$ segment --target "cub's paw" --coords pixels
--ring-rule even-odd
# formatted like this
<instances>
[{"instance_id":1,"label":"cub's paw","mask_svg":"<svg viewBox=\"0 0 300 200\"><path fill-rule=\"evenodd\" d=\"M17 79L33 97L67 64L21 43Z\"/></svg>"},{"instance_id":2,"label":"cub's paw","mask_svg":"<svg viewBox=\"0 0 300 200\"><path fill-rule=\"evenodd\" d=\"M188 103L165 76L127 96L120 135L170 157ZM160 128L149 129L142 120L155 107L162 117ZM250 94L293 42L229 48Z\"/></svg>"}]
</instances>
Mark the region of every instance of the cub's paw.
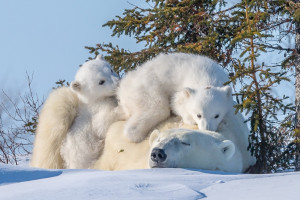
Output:
<instances>
[{"instance_id":1,"label":"cub's paw","mask_svg":"<svg viewBox=\"0 0 300 200\"><path fill-rule=\"evenodd\" d=\"M134 126L126 126L124 130L124 134L127 139L131 142L138 143L142 141L146 138L146 135L145 130L143 130L141 126L136 125Z\"/></svg>"}]
</instances>

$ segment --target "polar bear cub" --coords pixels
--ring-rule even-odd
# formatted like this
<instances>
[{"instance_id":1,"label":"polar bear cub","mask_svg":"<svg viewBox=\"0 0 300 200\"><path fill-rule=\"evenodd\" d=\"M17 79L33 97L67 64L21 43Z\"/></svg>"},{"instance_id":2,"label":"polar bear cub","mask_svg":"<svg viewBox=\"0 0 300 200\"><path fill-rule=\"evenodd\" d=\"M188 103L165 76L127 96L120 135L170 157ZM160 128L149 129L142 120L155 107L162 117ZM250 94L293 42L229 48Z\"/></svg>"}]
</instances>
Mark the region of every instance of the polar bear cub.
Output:
<instances>
[{"instance_id":1,"label":"polar bear cub","mask_svg":"<svg viewBox=\"0 0 300 200\"><path fill-rule=\"evenodd\" d=\"M90 166L94 159L98 158L101 152L103 139L105 138L106 131L110 124L118 119L115 109L117 105L117 101L115 97L115 91L118 84L119 78L104 59L99 56L94 60L88 61L79 69L74 80L69 87L64 87L58 88L52 91L46 101L41 111L34 144L31 166L43 168L85 168Z\"/></svg>"},{"instance_id":2,"label":"polar bear cub","mask_svg":"<svg viewBox=\"0 0 300 200\"><path fill-rule=\"evenodd\" d=\"M218 64L209 58L204 56L181 53L173 53L171 54L161 54L139 67L135 70L127 73L124 79L120 82L120 86L117 94L120 102L120 106L129 119L128 120L124 132L130 141L138 142L142 141L151 130L153 128L160 122L168 118L171 112L170 101L173 95L177 92L184 90L184 88L190 88L196 90L205 86L213 86L228 91L227 87L223 89L223 84L228 81L228 76ZM210 128L203 123L200 127ZM219 114L219 120L222 120L222 116ZM211 127L213 131L216 127Z\"/></svg>"},{"instance_id":3,"label":"polar bear cub","mask_svg":"<svg viewBox=\"0 0 300 200\"><path fill-rule=\"evenodd\" d=\"M250 132L245 122L244 118L241 113L236 113L233 107L234 103L231 96L231 87L226 86L221 88L219 87L207 87L203 89L197 90L186 88L179 92L175 93L172 99L171 103L173 111L179 116L181 116L184 124L193 125L193 124L198 125L198 129L203 130L212 130L220 133L242 146L241 150L244 160L244 165L247 166L253 165L255 162L254 158L247 149L249 144L248 139Z\"/></svg>"},{"instance_id":4,"label":"polar bear cub","mask_svg":"<svg viewBox=\"0 0 300 200\"><path fill-rule=\"evenodd\" d=\"M175 93L171 101L171 106L173 111L176 115L181 116L184 123L191 125L196 124L200 130L209 130L216 131L219 125L224 118L227 114L229 112L233 110L233 104L231 86L217 87L212 86L203 88L199 87L198 89L185 88L181 91Z\"/></svg>"},{"instance_id":5,"label":"polar bear cub","mask_svg":"<svg viewBox=\"0 0 300 200\"><path fill-rule=\"evenodd\" d=\"M119 82L119 78L106 61L98 56L97 59L85 63L78 71L73 82L71 84L71 90L78 96L79 102L77 113L77 116L64 141L61 148L61 154L67 168L88 168L99 156L102 150L106 132L111 123L118 120L118 113L116 112L117 102L114 95Z\"/></svg>"}]
</instances>

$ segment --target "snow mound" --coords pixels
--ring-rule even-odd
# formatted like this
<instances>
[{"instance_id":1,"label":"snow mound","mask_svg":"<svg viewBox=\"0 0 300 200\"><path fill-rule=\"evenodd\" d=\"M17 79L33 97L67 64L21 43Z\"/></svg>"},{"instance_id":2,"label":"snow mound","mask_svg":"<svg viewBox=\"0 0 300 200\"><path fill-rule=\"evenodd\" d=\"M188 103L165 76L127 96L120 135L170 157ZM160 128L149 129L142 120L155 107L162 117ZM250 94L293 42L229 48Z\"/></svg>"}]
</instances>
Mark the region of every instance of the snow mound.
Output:
<instances>
[{"instance_id":1,"label":"snow mound","mask_svg":"<svg viewBox=\"0 0 300 200\"><path fill-rule=\"evenodd\" d=\"M63 173L61 172L63 171L57 170L50 171L48 170L22 168L14 166L4 165L5 164L0 164L0 185L4 184L20 182L29 181L31 180L42 179L57 176Z\"/></svg>"},{"instance_id":2,"label":"snow mound","mask_svg":"<svg viewBox=\"0 0 300 200\"><path fill-rule=\"evenodd\" d=\"M225 199L235 200L246 199L266 200L267 199L277 200L282 199L297 200L298 188L300 184L300 173L289 173L262 175L237 174L211 171L188 169L155 169L139 170L117 171L79 170L45 170L30 168L5 165L0 165L0 188L1 200L48 200L52 199L61 200L67 199L78 200L86 200L103 199L116 200L123 199L127 200L154 199L164 200L165 199L177 199L181 200L194 199L216 199L220 200Z\"/></svg>"},{"instance_id":3,"label":"snow mound","mask_svg":"<svg viewBox=\"0 0 300 200\"><path fill-rule=\"evenodd\" d=\"M296 192L298 190L296 185L300 186L300 173L292 173L288 174L283 174L275 176L256 179L236 180L227 183L222 185L214 185L202 190L209 198L209 200L220 200L220 197L228 197L230 200L233 195L234 199L250 200L256 199L272 200L276 199L281 200L291 200L295 199L299 200L300 199Z\"/></svg>"}]
</instances>

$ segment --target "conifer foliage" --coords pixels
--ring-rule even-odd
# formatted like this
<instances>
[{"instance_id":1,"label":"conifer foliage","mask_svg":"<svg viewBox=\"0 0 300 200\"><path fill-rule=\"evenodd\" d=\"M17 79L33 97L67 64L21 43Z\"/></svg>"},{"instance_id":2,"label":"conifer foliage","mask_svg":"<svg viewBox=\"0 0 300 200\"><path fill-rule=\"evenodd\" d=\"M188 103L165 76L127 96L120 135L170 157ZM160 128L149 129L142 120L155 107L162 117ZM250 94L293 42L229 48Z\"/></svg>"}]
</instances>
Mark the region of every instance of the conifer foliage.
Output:
<instances>
[{"instance_id":1,"label":"conifer foliage","mask_svg":"<svg viewBox=\"0 0 300 200\"><path fill-rule=\"evenodd\" d=\"M150 3L149 8L142 8L135 6L131 9L126 9L122 17L118 16L102 26L112 28L112 36L119 36L124 35L134 37L137 43L143 42L147 47L138 52L131 52L110 43L106 44L97 44L96 47L87 47L91 53L95 53L99 50L107 53L106 59L114 66L116 71L125 70L130 70L161 52L173 52L177 51L194 53L208 55L219 61L226 61L226 54L231 53L231 49L225 49L223 44L228 42L224 35L232 36L232 28L225 19L228 18L220 9L224 2L217 0L208 0L204 1L194 0L151 0L145 0Z\"/></svg>"},{"instance_id":2,"label":"conifer foliage","mask_svg":"<svg viewBox=\"0 0 300 200\"><path fill-rule=\"evenodd\" d=\"M283 66L278 66L267 60L266 63L257 61L259 57L263 55L265 60L271 51L278 51L287 53L291 51L280 46L280 41L274 39L276 31L287 27L292 29L292 22L289 15L285 14L285 7L287 6L284 1L247 1L245 0L238 4L236 10L231 13L237 25L234 36L231 40L231 45L234 45L239 51L239 58L232 58L232 64L234 75L230 78L233 83L239 81L240 87L236 94L237 106L237 111L246 111L249 117L251 131L250 144L249 149L257 157L257 163L250 171L257 173L275 171L281 168L288 168L291 160L296 149L294 142L290 142L290 137L293 133L293 128L290 119L286 119L294 108L292 104L286 101L289 97L282 95L274 95L274 88L278 87L280 83L291 80L289 78L290 74L286 67L288 67L288 61L282 62ZM284 37L292 32L286 31L282 31L278 37ZM285 116L279 120L278 115Z\"/></svg>"},{"instance_id":3,"label":"conifer foliage","mask_svg":"<svg viewBox=\"0 0 300 200\"><path fill-rule=\"evenodd\" d=\"M300 1L296 0L292 3L291 1L291 8L289 9L290 13L293 13L294 20L296 24L296 28L295 49L295 73L296 71L295 80L295 98L296 96L295 102L296 108L295 133L295 137L297 141L297 146L298 150L296 154L295 161L295 169L296 171L300 171Z\"/></svg>"},{"instance_id":4,"label":"conifer foliage","mask_svg":"<svg viewBox=\"0 0 300 200\"><path fill-rule=\"evenodd\" d=\"M251 131L249 149L257 159L257 163L248 171L254 173L266 173L294 166L295 156L299 151L295 134L295 122L294 118L295 106L289 102L289 97L285 95L284 91L279 91L279 96L274 91L281 83L290 82L294 74L298 53L294 48L289 48L281 45L282 41L295 36L296 32L296 23L299 19L299 3L293 1L279 0L237 0L235 4L230 5L224 0L145 0L149 6L145 8L129 4L133 8L124 10L123 16L118 16L102 26L112 28L112 36L126 35L135 38L137 43L145 43L145 48L137 52L131 52L110 43L98 44L94 47L85 47L97 55L100 51L106 54L105 58L113 65L116 71L122 72L130 70L161 52L185 52L206 55L218 61L230 73L230 82L235 90L234 96L237 102L236 111L245 112ZM273 63L274 56L283 58L280 62Z\"/></svg>"}]
</instances>

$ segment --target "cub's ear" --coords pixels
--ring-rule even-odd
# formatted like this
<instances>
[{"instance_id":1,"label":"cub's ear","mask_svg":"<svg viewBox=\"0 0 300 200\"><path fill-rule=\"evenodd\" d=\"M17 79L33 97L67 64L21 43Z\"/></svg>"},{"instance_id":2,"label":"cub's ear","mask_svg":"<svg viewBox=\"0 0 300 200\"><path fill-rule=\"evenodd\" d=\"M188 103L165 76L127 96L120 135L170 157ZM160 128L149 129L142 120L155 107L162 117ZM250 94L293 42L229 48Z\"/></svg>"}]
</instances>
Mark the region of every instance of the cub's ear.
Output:
<instances>
[{"instance_id":1,"label":"cub's ear","mask_svg":"<svg viewBox=\"0 0 300 200\"><path fill-rule=\"evenodd\" d=\"M71 89L74 91L80 91L81 89L81 85L78 81L75 81L71 82Z\"/></svg>"},{"instance_id":2,"label":"cub's ear","mask_svg":"<svg viewBox=\"0 0 300 200\"><path fill-rule=\"evenodd\" d=\"M187 99L196 92L194 89L188 88L184 88L183 90L176 92L172 98L171 103L172 101L172 105L180 104L184 103Z\"/></svg>"},{"instance_id":3,"label":"cub's ear","mask_svg":"<svg viewBox=\"0 0 300 200\"><path fill-rule=\"evenodd\" d=\"M184 88L182 92L183 95L187 98L188 98L195 93L195 90L187 87L188 88Z\"/></svg>"},{"instance_id":4,"label":"cub's ear","mask_svg":"<svg viewBox=\"0 0 300 200\"><path fill-rule=\"evenodd\" d=\"M232 141L228 140L226 140L222 141L219 145L219 149L224 156L225 156L226 160L227 160L231 159L235 152L235 145Z\"/></svg>"},{"instance_id":5,"label":"cub's ear","mask_svg":"<svg viewBox=\"0 0 300 200\"><path fill-rule=\"evenodd\" d=\"M232 88L229 86L224 86L222 89L225 91L226 97L231 98L232 98Z\"/></svg>"},{"instance_id":6,"label":"cub's ear","mask_svg":"<svg viewBox=\"0 0 300 200\"><path fill-rule=\"evenodd\" d=\"M154 140L158 137L159 133L160 133L158 129L156 129L153 131L152 132L150 135L149 141L149 145L151 146Z\"/></svg>"}]
</instances>

